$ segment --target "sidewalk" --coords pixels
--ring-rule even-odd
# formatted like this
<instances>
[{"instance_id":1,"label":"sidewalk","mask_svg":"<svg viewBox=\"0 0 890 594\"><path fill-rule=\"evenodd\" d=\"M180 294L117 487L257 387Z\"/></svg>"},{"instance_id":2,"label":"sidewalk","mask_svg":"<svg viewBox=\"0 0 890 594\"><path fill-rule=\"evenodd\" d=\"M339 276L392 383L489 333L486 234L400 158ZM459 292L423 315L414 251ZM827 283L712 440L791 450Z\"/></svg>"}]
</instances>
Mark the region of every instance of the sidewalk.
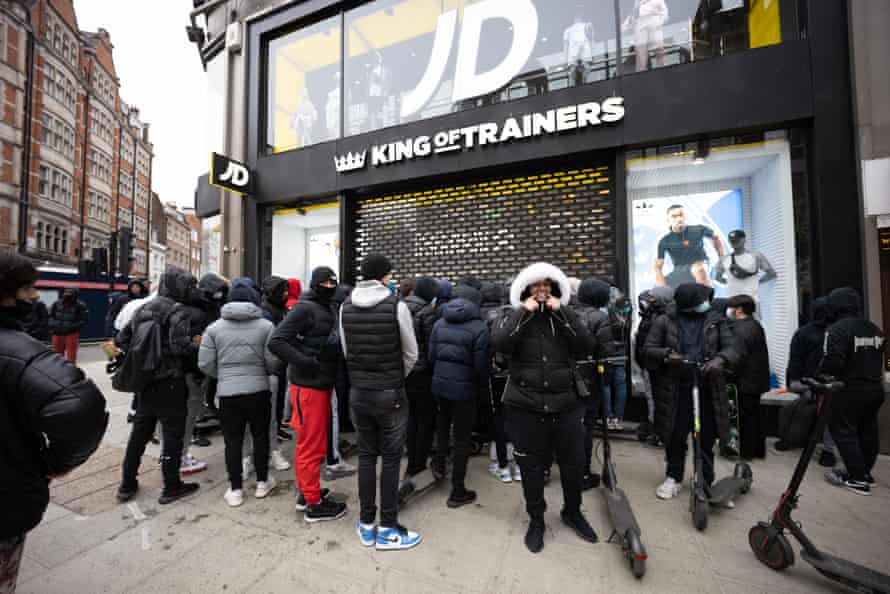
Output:
<instances>
[{"instance_id":1,"label":"sidewalk","mask_svg":"<svg viewBox=\"0 0 890 594\"><path fill-rule=\"evenodd\" d=\"M359 546L354 528L358 506L355 476L325 484L348 502L350 511L345 520L309 525L294 513L293 471L276 473L280 489L264 501L252 497L255 480L245 481L245 505L232 509L221 499L226 487L221 435L212 436L213 446L192 451L211 465L208 471L194 476L202 485L197 495L167 507L156 504L160 489L156 446L150 446L143 464L142 491L133 504L119 505L113 500L128 429L125 419L130 396L112 391L98 347L84 347L81 364L106 393L111 411L109 430L101 450L84 467L52 486L53 500L42 524L28 536L19 587L19 593L185 592L289 592L413 592L643 592L802 593L842 591L802 561L780 574L756 562L746 540L749 527L768 517L788 479L797 457L792 452L755 462L752 492L738 500L736 509L715 511L704 534L693 529L688 511L688 491L670 503L656 500L653 490L663 478L662 451L636 443L618 441L613 448L619 481L633 504L649 555L647 574L641 581L633 579L618 545L606 543L611 527L598 489L584 494L584 509L602 541L595 546L583 542L560 522L561 492L557 475L549 487L545 550L536 556L528 552L522 541L527 525L519 484L500 484L486 473L487 457L471 457L467 485L479 492L478 504L455 510L446 509L447 487L443 486L416 501L399 516L403 524L420 532L425 541L412 551L381 553ZM802 507L795 516L820 548L877 569L887 570L890 528L890 459L882 456L874 473L879 484L871 497L862 497L824 483L821 467L813 464L802 489ZM731 473L732 463L718 459L718 477ZM294 442L284 443L286 453Z\"/></svg>"}]
</instances>

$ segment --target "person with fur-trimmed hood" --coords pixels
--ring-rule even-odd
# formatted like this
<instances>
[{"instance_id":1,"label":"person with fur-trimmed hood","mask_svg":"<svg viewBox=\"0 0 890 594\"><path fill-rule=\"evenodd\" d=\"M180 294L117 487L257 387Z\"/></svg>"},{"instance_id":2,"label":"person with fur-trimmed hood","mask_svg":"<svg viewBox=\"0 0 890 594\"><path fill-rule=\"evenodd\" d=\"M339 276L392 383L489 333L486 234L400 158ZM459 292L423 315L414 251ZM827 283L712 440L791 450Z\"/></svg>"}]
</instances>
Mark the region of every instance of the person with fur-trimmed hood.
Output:
<instances>
[{"instance_id":1,"label":"person with fur-trimmed hood","mask_svg":"<svg viewBox=\"0 0 890 594\"><path fill-rule=\"evenodd\" d=\"M507 423L515 446L514 455L521 468L523 490L530 523L524 542L532 553L540 552L544 545L546 503L543 496L546 472L554 451L559 462L564 501L561 517L582 539L595 543L597 535L580 510L584 457L584 407L574 383L573 361L584 358L595 349L595 341L568 305L571 295L568 279L563 272L551 264L535 263L521 271L510 287L511 314L499 321L493 330L492 343L497 351L509 357L509 379L503 400L507 408Z\"/></svg>"}]
</instances>

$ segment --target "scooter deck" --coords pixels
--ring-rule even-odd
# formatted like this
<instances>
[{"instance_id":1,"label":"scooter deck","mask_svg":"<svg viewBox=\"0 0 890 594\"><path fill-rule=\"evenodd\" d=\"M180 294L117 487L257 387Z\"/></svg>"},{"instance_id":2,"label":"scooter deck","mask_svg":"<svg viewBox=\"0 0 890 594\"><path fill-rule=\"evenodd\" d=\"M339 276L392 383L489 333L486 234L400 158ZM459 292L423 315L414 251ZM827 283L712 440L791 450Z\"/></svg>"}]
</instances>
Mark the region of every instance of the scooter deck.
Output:
<instances>
[{"instance_id":1,"label":"scooter deck","mask_svg":"<svg viewBox=\"0 0 890 594\"><path fill-rule=\"evenodd\" d=\"M617 533L622 535L626 534L628 530L632 530L641 536L641 531L631 508L630 503L623 489L617 488L613 491L608 488L603 488L602 491L604 499L607 505L608 512L613 524L613 528Z\"/></svg>"},{"instance_id":2,"label":"scooter deck","mask_svg":"<svg viewBox=\"0 0 890 594\"><path fill-rule=\"evenodd\" d=\"M718 481L710 487L708 501L712 503L724 503L740 495L745 486L746 480L742 478L732 477L727 477Z\"/></svg>"},{"instance_id":3,"label":"scooter deck","mask_svg":"<svg viewBox=\"0 0 890 594\"><path fill-rule=\"evenodd\" d=\"M437 478L429 468L410 478L402 480L399 485L399 505L404 506L413 499L421 495L427 491L435 487L444 477Z\"/></svg>"},{"instance_id":4,"label":"scooter deck","mask_svg":"<svg viewBox=\"0 0 890 594\"><path fill-rule=\"evenodd\" d=\"M845 560L820 551L821 558L816 558L810 555L805 549L800 549L801 557L816 568L819 572L834 580L844 584L860 592L870 592L874 594L885 594L890 593L890 577L860 565Z\"/></svg>"}]
</instances>

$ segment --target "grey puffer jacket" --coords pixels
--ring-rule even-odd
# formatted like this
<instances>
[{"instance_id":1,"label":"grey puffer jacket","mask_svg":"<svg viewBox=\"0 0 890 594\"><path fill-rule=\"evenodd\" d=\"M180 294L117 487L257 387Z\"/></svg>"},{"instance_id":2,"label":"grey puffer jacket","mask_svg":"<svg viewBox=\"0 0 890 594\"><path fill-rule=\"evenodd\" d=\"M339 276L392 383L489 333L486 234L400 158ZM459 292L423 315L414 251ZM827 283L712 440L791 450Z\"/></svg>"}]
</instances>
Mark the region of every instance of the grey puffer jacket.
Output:
<instances>
[{"instance_id":1,"label":"grey puffer jacket","mask_svg":"<svg viewBox=\"0 0 890 594\"><path fill-rule=\"evenodd\" d=\"M280 367L280 362L267 347L274 328L273 323L265 319L263 310L257 305L247 302L232 302L223 306L220 319L209 326L203 335L198 358L199 369L207 375L218 379L217 396L222 397L249 394L270 390L269 376L278 374Z\"/></svg>"}]
</instances>

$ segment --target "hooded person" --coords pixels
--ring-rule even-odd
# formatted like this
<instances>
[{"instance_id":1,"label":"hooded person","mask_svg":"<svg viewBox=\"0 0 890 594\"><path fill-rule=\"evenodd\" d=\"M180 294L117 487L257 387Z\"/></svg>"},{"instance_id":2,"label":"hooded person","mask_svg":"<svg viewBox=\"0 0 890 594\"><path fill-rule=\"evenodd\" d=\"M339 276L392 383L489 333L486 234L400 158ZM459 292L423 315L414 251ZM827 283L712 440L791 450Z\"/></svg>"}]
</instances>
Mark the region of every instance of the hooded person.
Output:
<instances>
[{"instance_id":1,"label":"hooded person","mask_svg":"<svg viewBox=\"0 0 890 594\"><path fill-rule=\"evenodd\" d=\"M488 467L489 473L502 483L508 483L521 480L521 473L517 464L513 463L511 469L512 453L508 446L505 413L502 399L507 379L507 367L505 358L489 348L489 384L486 394L491 412L492 438L489 455L491 462ZM502 283L484 282L481 291L482 302L480 308L481 317L491 333L498 319L509 315L512 307L504 302L510 288Z\"/></svg>"},{"instance_id":2,"label":"hooded person","mask_svg":"<svg viewBox=\"0 0 890 594\"><path fill-rule=\"evenodd\" d=\"M288 283L287 279L276 275L272 275L263 280L261 287L262 295L262 306L265 317L277 326L283 321L288 312L287 302L288 290ZM276 380L272 390L275 397L273 415L276 426L276 437L286 441L293 438L286 428L287 424L284 415L287 387L287 373L285 369ZM282 457L275 465L277 470L286 470L291 466ZM277 448L273 446L273 455L276 459L280 457L280 453L276 456ZM287 464L286 468L282 467Z\"/></svg>"},{"instance_id":3,"label":"hooded person","mask_svg":"<svg viewBox=\"0 0 890 594\"><path fill-rule=\"evenodd\" d=\"M509 358L509 379L504 397L508 425L515 448L514 455L522 471L522 485L530 521L524 544L535 554L544 547L545 475L554 451L559 462L564 502L561 517L582 539L595 543L598 537L580 510L584 462L584 408L575 383L574 361L585 359L595 349L595 341L569 305L571 292L568 280L563 272L551 264L535 263L520 271L510 287L511 314L496 324L492 338L493 348Z\"/></svg>"},{"instance_id":4,"label":"hooded person","mask_svg":"<svg viewBox=\"0 0 890 594\"><path fill-rule=\"evenodd\" d=\"M74 286L64 287L59 299L52 304L49 313L48 327L52 338L52 350L67 357L72 363L76 364L81 330L87 323L89 319L89 311L87 307L79 298L79 289Z\"/></svg>"},{"instance_id":5,"label":"hooded person","mask_svg":"<svg viewBox=\"0 0 890 594\"><path fill-rule=\"evenodd\" d=\"M435 324L429 340L429 365L433 373L431 388L437 403L437 443L446 445L453 434L451 489L447 502L448 507L455 508L472 503L476 500L476 492L465 488L467 461L471 451L471 435L476 421L479 396L488 391L489 357L489 328L480 315L481 293L468 284L458 286L455 291L455 297L443 307L442 316ZM445 476L446 448L438 447L433 465L437 475Z\"/></svg>"},{"instance_id":6,"label":"hooded person","mask_svg":"<svg viewBox=\"0 0 890 594\"><path fill-rule=\"evenodd\" d=\"M436 280L427 276L421 276L415 282L414 293L404 301L411 314L418 348L418 358L406 380L406 390L409 406L409 417L406 436L408 457L406 477L415 476L426 469L436 426L436 403L431 394L432 372L427 356L429 341L434 325L441 315L441 310L435 307L440 288Z\"/></svg>"},{"instance_id":7,"label":"hooded person","mask_svg":"<svg viewBox=\"0 0 890 594\"><path fill-rule=\"evenodd\" d=\"M643 379L646 385L645 393L647 400L647 421L638 425L638 438L654 446L661 446L661 441L654 429L655 407L653 388L655 381L654 377L657 372L646 368L643 355L643 348L652 325L657 318L666 312L667 306L673 299L674 290L668 286L657 286L639 293L638 300L639 321L633 343L633 352L634 360L641 370Z\"/></svg>"},{"instance_id":8,"label":"hooded person","mask_svg":"<svg viewBox=\"0 0 890 594\"><path fill-rule=\"evenodd\" d=\"M157 325L162 337L160 355L152 381L139 392L130 435L123 463L122 480L117 493L118 502L127 502L138 493L139 486L137 476L146 445L154 435L155 425L160 422L162 434L161 462L164 484L159 504L169 504L196 491L200 486L196 483L184 483L180 477L180 471L187 412L188 388L184 375L195 358L201 338L192 331L189 315L184 306L193 295L196 288L196 280L192 275L172 270L162 273L157 297L145 301L133 315L131 321L115 336L115 344L126 353L134 340L138 341L150 324Z\"/></svg>"},{"instance_id":9,"label":"hooded person","mask_svg":"<svg viewBox=\"0 0 890 594\"><path fill-rule=\"evenodd\" d=\"M437 305L442 305L448 301L451 297L453 289L453 286L450 280L445 278L437 279L439 285L439 289L437 299Z\"/></svg>"},{"instance_id":10,"label":"hooded person","mask_svg":"<svg viewBox=\"0 0 890 594\"><path fill-rule=\"evenodd\" d=\"M302 286L300 280L295 278L287 278L287 291L286 306L289 311L298 301L302 291Z\"/></svg>"},{"instance_id":11,"label":"hooded person","mask_svg":"<svg viewBox=\"0 0 890 594\"><path fill-rule=\"evenodd\" d=\"M707 486L714 482L714 443L718 438L725 439L729 434L729 403L723 369L735 365L739 359L734 338L724 315L711 309L712 288L695 283L684 283L675 290L674 302L668 306L666 313L655 320L647 337L643 350L644 361L648 369L656 372L653 388L655 403L655 431L666 445L667 459L666 480L655 490L659 499L671 499L680 493L685 467L688 436L693 426L692 375L684 361L694 361L701 365L700 394L701 418L700 447L704 458L703 473Z\"/></svg>"},{"instance_id":12,"label":"hooded person","mask_svg":"<svg viewBox=\"0 0 890 594\"><path fill-rule=\"evenodd\" d=\"M292 424L298 435L295 454L295 471L299 492L296 506L297 512L305 512L304 519L309 523L339 519L346 514L346 505L327 497L320 487L321 463L326 457L332 393L336 377L338 351L335 345L330 345L330 337L334 329L335 318L331 304L337 288L337 275L332 269L322 266L312 271L309 289L303 292L284 320L276 329L270 342L270 349L287 365L291 388Z\"/></svg>"},{"instance_id":13,"label":"hooded person","mask_svg":"<svg viewBox=\"0 0 890 594\"><path fill-rule=\"evenodd\" d=\"M112 300L105 318L106 328L106 335L113 336L115 332L114 321L124 306L132 300L141 299L147 296L148 292L144 282L139 279L132 279L128 284L126 292L120 293Z\"/></svg>"},{"instance_id":14,"label":"hooded person","mask_svg":"<svg viewBox=\"0 0 890 594\"><path fill-rule=\"evenodd\" d=\"M350 408L359 443L358 489L361 510L357 529L361 544L384 550L410 549L420 543L421 537L398 523L400 464L405 443L409 413L404 381L418 359L418 347L411 313L407 305L392 294L388 286L393 277L393 265L383 254L372 253L364 257L360 266L361 280L342 307L339 320L339 334L351 383ZM382 457L382 470L379 483L381 503L380 526L376 527L377 457Z\"/></svg>"},{"instance_id":15,"label":"hooded person","mask_svg":"<svg viewBox=\"0 0 890 594\"><path fill-rule=\"evenodd\" d=\"M221 308L221 317L206 329L200 346L198 365L204 374L217 379L217 393L220 417L225 444L225 462L230 485L223 498L230 507L240 506L243 502L242 450L245 432L249 424L253 443L253 455L257 478L255 497L264 498L276 488L276 481L269 471L271 396L269 378L277 373L280 363L268 348L274 325L264 317L259 292L243 279L235 279L228 296L229 302Z\"/></svg>"},{"instance_id":16,"label":"hooded person","mask_svg":"<svg viewBox=\"0 0 890 594\"><path fill-rule=\"evenodd\" d=\"M828 297L828 306L833 322L826 330L823 356L819 369L820 374L833 377L843 382L844 387L831 396L828 424L846 470L836 468L826 473L825 479L837 486L842 486L860 495L869 495L874 479L871 473L878 456L880 445L878 415L885 399L882 383L885 355L885 338L880 328L862 316L862 302L859 294L854 288L844 287L833 290Z\"/></svg>"}]
</instances>

